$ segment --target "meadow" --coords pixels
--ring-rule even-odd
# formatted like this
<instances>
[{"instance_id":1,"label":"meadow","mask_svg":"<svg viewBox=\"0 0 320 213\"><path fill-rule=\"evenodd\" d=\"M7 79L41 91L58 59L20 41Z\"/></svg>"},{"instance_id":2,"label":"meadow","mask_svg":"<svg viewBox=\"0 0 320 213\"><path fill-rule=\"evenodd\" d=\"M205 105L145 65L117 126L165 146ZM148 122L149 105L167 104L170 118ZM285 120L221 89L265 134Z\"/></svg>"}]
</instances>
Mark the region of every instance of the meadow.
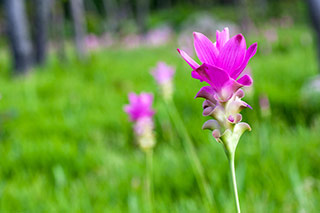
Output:
<instances>
[{"instance_id":1,"label":"meadow","mask_svg":"<svg viewBox=\"0 0 320 213\"><path fill-rule=\"evenodd\" d=\"M144 182L145 170L145 157L135 142L131 124L122 108L128 102L127 97L129 91L139 92L143 91L155 93L155 130L157 142L154 151L154 169L153 174L154 208L155 212L206 212L200 192L183 146L183 138L175 128L149 70L160 60L176 67L174 102L194 143L197 154L203 166L206 178L211 187L214 200L213 212L235 212L227 160L220 144L216 142L209 132L203 131L201 127L206 118L202 116L202 100L194 99L195 94L203 84L190 77L190 68L180 57L176 50L177 44L173 42L162 47L140 47L133 49L110 48L92 52L87 61L78 62L72 54L68 61L62 61L52 56L47 66L37 69L25 76L12 76L9 72L9 61L4 50L0 56L0 91L1 95L0 108L0 212L145 212ZM317 67L315 51L310 29L304 25L298 25L287 28L277 28L278 40L270 45L261 34L249 36L247 43L258 42L258 54L249 62L254 80L253 90L244 98L254 109L244 109L243 119L251 125L253 132L246 132L238 145L236 156L236 169L239 194L243 212L317 212L320 208L320 115L319 96L313 95L311 90L306 92L309 96L302 92L303 85L313 76L317 75ZM259 105L259 98L262 94L270 99L270 115L263 115ZM265 51L268 44L273 50Z\"/></svg>"}]
</instances>

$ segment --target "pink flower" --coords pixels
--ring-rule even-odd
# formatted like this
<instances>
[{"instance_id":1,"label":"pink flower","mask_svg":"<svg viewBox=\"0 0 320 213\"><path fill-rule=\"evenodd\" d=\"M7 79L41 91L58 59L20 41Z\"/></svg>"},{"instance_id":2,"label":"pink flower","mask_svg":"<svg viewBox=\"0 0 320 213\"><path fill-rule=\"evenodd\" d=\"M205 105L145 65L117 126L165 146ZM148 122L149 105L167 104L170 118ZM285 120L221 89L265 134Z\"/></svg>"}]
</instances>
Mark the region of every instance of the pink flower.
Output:
<instances>
[{"instance_id":1,"label":"pink flower","mask_svg":"<svg viewBox=\"0 0 320 213\"><path fill-rule=\"evenodd\" d=\"M163 26L149 31L146 36L146 42L148 45L155 46L159 46L168 43L172 37L172 30L170 27L166 26Z\"/></svg>"},{"instance_id":2,"label":"pink flower","mask_svg":"<svg viewBox=\"0 0 320 213\"><path fill-rule=\"evenodd\" d=\"M252 44L247 50L246 46L246 42L244 37L240 34L236 35L229 39L229 29L225 28L222 32L216 31L216 42L212 43L207 37L200 33L194 32L194 44L196 53L202 64L201 66L196 62L183 51L179 49L177 50L180 54L193 70L191 74L193 78L207 82L213 89L215 97L216 98L224 102L230 99L235 92L240 88L244 86L250 86L252 83L252 79L249 75L245 75L238 79L239 76L247 65L251 57L255 55L257 48L257 43Z\"/></svg>"},{"instance_id":3,"label":"pink flower","mask_svg":"<svg viewBox=\"0 0 320 213\"><path fill-rule=\"evenodd\" d=\"M124 111L129 115L131 120L134 124L133 128L139 145L144 151L148 150L154 147L155 141L153 132L154 124L152 119L154 112L152 109L153 95L149 93L141 93L140 95L133 93L129 93L129 105L124 106Z\"/></svg>"},{"instance_id":4,"label":"pink flower","mask_svg":"<svg viewBox=\"0 0 320 213\"><path fill-rule=\"evenodd\" d=\"M89 35L85 37L85 45L86 45L88 49L98 49L100 45L100 43L99 39L96 35L92 34L89 34Z\"/></svg>"},{"instance_id":5,"label":"pink flower","mask_svg":"<svg viewBox=\"0 0 320 213\"><path fill-rule=\"evenodd\" d=\"M175 72L175 69L172 67L163 62L158 62L157 66L154 69L153 68L151 73L159 85L166 84L167 82L171 82Z\"/></svg>"},{"instance_id":6,"label":"pink flower","mask_svg":"<svg viewBox=\"0 0 320 213\"><path fill-rule=\"evenodd\" d=\"M157 82L161 91L161 93L165 101L172 99L173 89L173 84L172 79L174 75L175 71L175 68L172 67L163 62L158 62L157 66L156 67L152 69L151 74Z\"/></svg>"},{"instance_id":7,"label":"pink flower","mask_svg":"<svg viewBox=\"0 0 320 213\"><path fill-rule=\"evenodd\" d=\"M153 114L154 116L154 112L152 109L153 95L150 93L141 93L140 95L133 93L129 93L129 101L130 103L124 107L124 111L130 116L131 121L135 122L143 118L152 118Z\"/></svg>"},{"instance_id":8,"label":"pink flower","mask_svg":"<svg viewBox=\"0 0 320 213\"><path fill-rule=\"evenodd\" d=\"M264 117L268 117L271 113L270 103L269 100L268 96L264 94L263 96L262 94L259 98L260 111L262 116Z\"/></svg>"}]
</instances>

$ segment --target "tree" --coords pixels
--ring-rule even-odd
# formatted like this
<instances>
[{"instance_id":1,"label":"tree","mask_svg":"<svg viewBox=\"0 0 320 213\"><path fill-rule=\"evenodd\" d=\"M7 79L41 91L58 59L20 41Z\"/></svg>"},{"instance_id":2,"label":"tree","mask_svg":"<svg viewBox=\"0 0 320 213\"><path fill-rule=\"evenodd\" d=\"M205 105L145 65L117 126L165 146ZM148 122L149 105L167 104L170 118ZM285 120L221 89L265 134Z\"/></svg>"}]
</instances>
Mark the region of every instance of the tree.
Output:
<instances>
[{"instance_id":1,"label":"tree","mask_svg":"<svg viewBox=\"0 0 320 213\"><path fill-rule=\"evenodd\" d=\"M59 58L62 61L66 59L65 47L64 34L64 30L65 18L63 9L63 5L61 1L60 0L56 0L55 3L52 8L52 14L53 14L51 22L52 26L52 32L56 50Z\"/></svg>"},{"instance_id":2,"label":"tree","mask_svg":"<svg viewBox=\"0 0 320 213\"><path fill-rule=\"evenodd\" d=\"M28 32L28 23L25 11L25 7L24 0L4 0L5 6L7 25L7 30L9 41L10 46L12 54L13 64L14 70L19 73L23 73L28 71L32 64L32 46Z\"/></svg>"},{"instance_id":3,"label":"tree","mask_svg":"<svg viewBox=\"0 0 320 213\"><path fill-rule=\"evenodd\" d=\"M34 21L33 19L34 25L34 44L35 62L38 64L43 64L46 60L47 54L47 50L48 30L49 20L50 8L52 4L52 0L33 0L33 2L35 6Z\"/></svg>"},{"instance_id":4,"label":"tree","mask_svg":"<svg viewBox=\"0 0 320 213\"><path fill-rule=\"evenodd\" d=\"M307 0L308 4L311 18L311 20L314 30L316 34L317 47L318 55L318 63L320 63L320 12L319 14L320 8L320 0Z\"/></svg>"},{"instance_id":5,"label":"tree","mask_svg":"<svg viewBox=\"0 0 320 213\"><path fill-rule=\"evenodd\" d=\"M103 0L103 2L107 18L107 23L108 31L113 32L115 32L118 27L117 12L117 4L116 0Z\"/></svg>"},{"instance_id":6,"label":"tree","mask_svg":"<svg viewBox=\"0 0 320 213\"><path fill-rule=\"evenodd\" d=\"M72 17L73 19L74 29L75 43L77 51L78 57L80 59L84 59L86 56L87 51L86 50L85 43L85 39L86 31L84 27L85 23L85 17L83 0L70 0L70 5Z\"/></svg>"},{"instance_id":7,"label":"tree","mask_svg":"<svg viewBox=\"0 0 320 213\"><path fill-rule=\"evenodd\" d=\"M240 17L240 26L242 31L244 32L248 32L252 30L252 22L249 16L248 7L248 1L246 0L238 0L238 5L239 13L238 13Z\"/></svg>"},{"instance_id":8,"label":"tree","mask_svg":"<svg viewBox=\"0 0 320 213\"><path fill-rule=\"evenodd\" d=\"M140 33L145 33L146 31L146 22L148 17L149 9L149 0L137 0L136 9L137 13L136 14L137 24L139 28Z\"/></svg>"}]
</instances>

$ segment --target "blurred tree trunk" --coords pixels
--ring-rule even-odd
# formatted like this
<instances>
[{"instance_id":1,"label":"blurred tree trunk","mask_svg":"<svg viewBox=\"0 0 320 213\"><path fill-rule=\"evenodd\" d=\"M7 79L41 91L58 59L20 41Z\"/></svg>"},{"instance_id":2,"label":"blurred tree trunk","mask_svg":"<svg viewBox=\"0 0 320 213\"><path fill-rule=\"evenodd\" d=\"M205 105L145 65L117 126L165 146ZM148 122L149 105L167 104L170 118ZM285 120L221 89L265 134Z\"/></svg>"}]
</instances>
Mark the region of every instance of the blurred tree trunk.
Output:
<instances>
[{"instance_id":1,"label":"blurred tree trunk","mask_svg":"<svg viewBox=\"0 0 320 213\"><path fill-rule=\"evenodd\" d=\"M77 51L78 57L80 59L84 59L86 56L87 50L86 52L85 39L86 32L85 27L85 16L83 0L70 0L70 5L73 21L75 33L75 43Z\"/></svg>"},{"instance_id":2,"label":"blurred tree trunk","mask_svg":"<svg viewBox=\"0 0 320 213\"><path fill-rule=\"evenodd\" d=\"M149 13L149 0L137 0L136 9L137 14L136 15L138 28L140 33L143 34L146 32L146 23Z\"/></svg>"},{"instance_id":3,"label":"blurred tree trunk","mask_svg":"<svg viewBox=\"0 0 320 213\"><path fill-rule=\"evenodd\" d=\"M41 65L45 63L47 57L48 41L48 31L49 21L50 9L52 4L51 0L33 0L35 7L34 22L33 20L34 26L34 45L35 63Z\"/></svg>"},{"instance_id":4,"label":"blurred tree trunk","mask_svg":"<svg viewBox=\"0 0 320 213\"><path fill-rule=\"evenodd\" d=\"M159 0L155 3L157 3L157 7L162 9L163 8L170 8L172 3L171 0Z\"/></svg>"},{"instance_id":5,"label":"blurred tree trunk","mask_svg":"<svg viewBox=\"0 0 320 213\"><path fill-rule=\"evenodd\" d=\"M118 3L118 9L117 14L118 12L118 16L117 18L121 21L128 19L129 19L133 18L132 3L130 0L119 0Z\"/></svg>"},{"instance_id":6,"label":"blurred tree trunk","mask_svg":"<svg viewBox=\"0 0 320 213\"><path fill-rule=\"evenodd\" d=\"M64 21L64 14L62 2L59 0L55 0L55 3L53 7L52 8L52 14L53 14L51 26L53 27L52 32L53 30L53 35L55 43L56 50L58 54L59 59L63 61L66 59L65 47L64 34L64 26L65 28Z\"/></svg>"},{"instance_id":7,"label":"blurred tree trunk","mask_svg":"<svg viewBox=\"0 0 320 213\"><path fill-rule=\"evenodd\" d=\"M309 0L307 1L311 18L312 25L314 30L316 34L316 38L318 55L318 68L320 72L320 69L320 32L320 0Z\"/></svg>"},{"instance_id":8,"label":"blurred tree trunk","mask_svg":"<svg viewBox=\"0 0 320 213\"><path fill-rule=\"evenodd\" d=\"M257 2L257 6L259 14L257 14L263 17L261 18L265 18L267 13L268 7L268 0L258 0Z\"/></svg>"},{"instance_id":9,"label":"blurred tree trunk","mask_svg":"<svg viewBox=\"0 0 320 213\"><path fill-rule=\"evenodd\" d=\"M112 32L112 33L116 31L118 27L117 8L117 4L116 0L104 0L103 2L107 18L107 23L108 31Z\"/></svg>"},{"instance_id":10,"label":"blurred tree trunk","mask_svg":"<svg viewBox=\"0 0 320 213\"><path fill-rule=\"evenodd\" d=\"M239 0L237 1L238 3L239 13L238 13L240 16L240 25L242 32L246 32L247 33L252 30L252 22L249 16L248 7L248 1L246 0Z\"/></svg>"},{"instance_id":11,"label":"blurred tree trunk","mask_svg":"<svg viewBox=\"0 0 320 213\"><path fill-rule=\"evenodd\" d=\"M24 73L28 71L32 64L32 46L29 35L28 30L28 23L25 10L25 4L24 0L4 0L7 22L7 29L12 56L13 58L14 70L19 73Z\"/></svg>"}]
</instances>

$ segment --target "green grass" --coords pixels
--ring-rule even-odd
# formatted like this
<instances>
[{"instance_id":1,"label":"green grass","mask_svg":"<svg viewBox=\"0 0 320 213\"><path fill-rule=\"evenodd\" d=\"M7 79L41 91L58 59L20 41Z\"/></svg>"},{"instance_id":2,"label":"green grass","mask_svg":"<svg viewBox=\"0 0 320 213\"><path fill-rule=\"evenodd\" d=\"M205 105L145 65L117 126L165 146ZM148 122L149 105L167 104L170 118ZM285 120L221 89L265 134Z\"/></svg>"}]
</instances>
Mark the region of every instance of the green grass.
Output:
<instances>
[{"instance_id":1,"label":"green grass","mask_svg":"<svg viewBox=\"0 0 320 213\"><path fill-rule=\"evenodd\" d=\"M202 117L201 100L193 100L194 96L203 83L198 82L190 77L190 69L176 52L176 44L158 48L141 48L132 50L108 49L92 54L87 62L80 63L73 59L67 62L61 62L52 58L46 67L38 69L26 76L13 77L6 71L9 65L6 54L1 55L0 91L2 95L0 106L1 119L0 134L0 212L143 212L145 207L144 187L145 157L135 142L127 116L123 111L123 105L127 103L127 92L149 91L157 93L157 88L149 71L160 59L177 68L175 79L175 103L195 144L197 152L205 170L206 177L212 188L216 205L214 209L218 212L234 212L234 204L227 160L221 146L215 142L210 133L201 130L202 123L208 118ZM304 27L296 27L292 29L279 30L279 42L273 44L273 52L269 54L260 51L250 63L254 78L254 94L246 100L253 106L253 110L245 109L243 119L252 125L252 132L246 133L240 141L236 155L236 168L241 206L243 212L316 212L320 207L320 153L319 149L320 127L319 111L302 100L300 93L301 86L308 78L316 74L316 65L313 43L301 43L301 36L310 32ZM205 210L196 181L184 150L180 136L176 133L166 113L161 97L156 94L154 106L157 112L155 118L157 143L154 154L154 206L157 212L204 212ZM259 94L267 94L270 98L272 114L269 118L261 117L258 102ZM262 37L252 37L249 42L257 41L261 48L266 44Z\"/></svg>"}]
</instances>

